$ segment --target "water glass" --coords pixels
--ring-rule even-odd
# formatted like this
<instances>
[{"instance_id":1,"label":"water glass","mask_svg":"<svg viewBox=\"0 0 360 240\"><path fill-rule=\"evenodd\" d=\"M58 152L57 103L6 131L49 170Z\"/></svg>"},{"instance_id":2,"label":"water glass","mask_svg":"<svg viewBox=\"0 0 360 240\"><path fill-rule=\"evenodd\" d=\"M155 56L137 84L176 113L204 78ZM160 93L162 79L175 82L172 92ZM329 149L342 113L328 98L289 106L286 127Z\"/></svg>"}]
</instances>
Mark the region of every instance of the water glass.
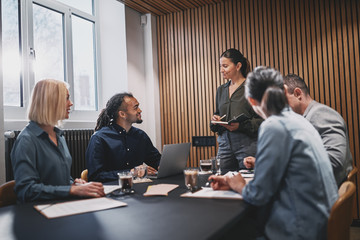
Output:
<instances>
[{"instance_id":1,"label":"water glass","mask_svg":"<svg viewBox=\"0 0 360 240\"><path fill-rule=\"evenodd\" d=\"M141 165L134 168L134 177L138 179L144 179L146 177L147 173L147 165Z\"/></svg>"},{"instance_id":2,"label":"water glass","mask_svg":"<svg viewBox=\"0 0 360 240\"><path fill-rule=\"evenodd\" d=\"M220 162L221 164L221 157L219 156L218 155L215 159L215 163L216 175L221 175Z\"/></svg>"}]
</instances>

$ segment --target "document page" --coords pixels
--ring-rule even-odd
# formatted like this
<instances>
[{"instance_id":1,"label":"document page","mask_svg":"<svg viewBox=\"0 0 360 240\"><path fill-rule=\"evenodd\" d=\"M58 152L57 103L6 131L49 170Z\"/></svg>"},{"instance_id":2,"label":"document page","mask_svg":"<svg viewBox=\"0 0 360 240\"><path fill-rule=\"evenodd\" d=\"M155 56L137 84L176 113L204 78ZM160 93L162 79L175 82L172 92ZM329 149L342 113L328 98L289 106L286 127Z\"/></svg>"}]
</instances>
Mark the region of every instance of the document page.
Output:
<instances>
[{"instance_id":1,"label":"document page","mask_svg":"<svg viewBox=\"0 0 360 240\"><path fill-rule=\"evenodd\" d=\"M167 196L169 192L178 187L180 185L172 184L156 184L158 185L153 185L149 186L147 190L143 195L146 196L159 196L157 195Z\"/></svg>"},{"instance_id":2,"label":"document page","mask_svg":"<svg viewBox=\"0 0 360 240\"><path fill-rule=\"evenodd\" d=\"M216 121L212 120L211 123L214 124L224 124L228 125L230 123L223 121Z\"/></svg>"},{"instance_id":3,"label":"document page","mask_svg":"<svg viewBox=\"0 0 360 240\"><path fill-rule=\"evenodd\" d=\"M96 198L81 200L72 201L60 203L52 204L35 205L34 208L46 217L50 219L54 218L61 217L90 212L102 210L119 207L126 206L128 205L123 202L104 197L102 198Z\"/></svg>"},{"instance_id":4,"label":"document page","mask_svg":"<svg viewBox=\"0 0 360 240\"><path fill-rule=\"evenodd\" d=\"M104 189L104 191L106 195L112 192L121 188L119 185L103 185Z\"/></svg>"},{"instance_id":5,"label":"document page","mask_svg":"<svg viewBox=\"0 0 360 240\"><path fill-rule=\"evenodd\" d=\"M193 193L192 192L188 192L181 195L181 197L186 197L205 198L225 199L243 199L241 194L237 193L233 191L227 190L229 191L223 190L214 190L211 188L210 188L205 187L200 190Z\"/></svg>"}]
</instances>

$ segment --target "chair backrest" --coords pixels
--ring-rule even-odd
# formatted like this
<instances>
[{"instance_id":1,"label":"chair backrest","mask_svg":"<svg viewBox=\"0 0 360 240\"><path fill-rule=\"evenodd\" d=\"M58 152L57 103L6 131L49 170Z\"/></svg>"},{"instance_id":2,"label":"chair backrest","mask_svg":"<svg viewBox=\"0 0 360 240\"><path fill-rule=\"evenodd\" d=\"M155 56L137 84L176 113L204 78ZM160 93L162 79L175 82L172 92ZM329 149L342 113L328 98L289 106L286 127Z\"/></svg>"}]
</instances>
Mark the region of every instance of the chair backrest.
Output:
<instances>
[{"instance_id":1,"label":"chair backrest","mask_svg":"<svg viewBox=\"0 0 360 240\"><path fill-rule=\"evenodd\" d=\"M356 166L353 166L352 172L351 170L347 177L347 181L351 181L352 182L355 184L356 184L356 177L358 170Z\"/></svg>"},{"instance_id":2,"label":"chair backrest","mask_svg":"<svg viewBox=\"0 0 360 240\"><path fill-rule=\"evenodd\" d=\"M0 188L0 207L3 207L9 205L16 204L16 195L14 191L15 183L14 179L1 185Z\"/></svg>"},{"instance_id":3,"label":"chair backrest","mask_svg":"<svg viewBox=\"0 0 360 240\"><path fill-rule=\"evenodd\" d=\"M84 181L88 181L88 169L86 169L82 171L81 174L81 179L86 180Z\"/></svg>"},{"instance_id":4,"label":"chair backrest","mask_svg":"<svg viewBox=\"0 0 360 240\"><path fill-rule=\"evenodd\" d=\"M350 182L351 181L346 181L340 186L339 191L339 197L332 207L328 221L328 226L327 230L328 240L336 240L341 239L348 240L350 236L350 226L352 222L352 213L356 187L355 187L354 183Z\"/></svg>"}]
</instances>

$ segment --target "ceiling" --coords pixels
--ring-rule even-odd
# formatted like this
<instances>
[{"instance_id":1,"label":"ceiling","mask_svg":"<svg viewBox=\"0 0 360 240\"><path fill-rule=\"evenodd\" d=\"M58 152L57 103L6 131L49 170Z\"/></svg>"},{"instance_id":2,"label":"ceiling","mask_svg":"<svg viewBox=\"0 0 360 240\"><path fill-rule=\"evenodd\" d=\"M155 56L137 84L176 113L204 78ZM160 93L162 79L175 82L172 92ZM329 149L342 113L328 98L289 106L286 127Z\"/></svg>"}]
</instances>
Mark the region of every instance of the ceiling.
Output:
<instances>
[{"instance_id":1,"label":"ceiling","mask_svg":"<svg viewBox=\"0 0 360 240\"><path fill-rule=\"evenodd\" d=\"M223 0L117 0L123 3L127 6L143 14L150 13L156 16L166 15L175 12L182 11L187 9L196 8L206 5L220 2Z\"/></svg>"}]
</instances>

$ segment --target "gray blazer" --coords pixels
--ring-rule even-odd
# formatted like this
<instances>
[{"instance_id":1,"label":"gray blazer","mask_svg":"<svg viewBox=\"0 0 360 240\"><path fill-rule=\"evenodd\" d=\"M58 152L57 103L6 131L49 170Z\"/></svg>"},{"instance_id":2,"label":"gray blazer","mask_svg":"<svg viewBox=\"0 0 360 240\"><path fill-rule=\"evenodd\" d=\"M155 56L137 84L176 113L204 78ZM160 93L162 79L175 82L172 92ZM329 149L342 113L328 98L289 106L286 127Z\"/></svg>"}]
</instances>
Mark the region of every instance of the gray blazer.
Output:
<instances>
[{"instance_id":1,"label":"gray blazer","mask_svg":"<svg viewBox=\"0 0 360 240\"><path fill-rule=\"evenodd\" d=\"M353 161L349 146L349 141L347 129L345 122L341 115L333 109L323 104L317 102L313 100L306 109L303 115L315 128L319 133L322 139L322 141L330 159L336 181L339 187L346 178L348 174L352 169L352 163Z\"/></svg>"}]
</instances>

